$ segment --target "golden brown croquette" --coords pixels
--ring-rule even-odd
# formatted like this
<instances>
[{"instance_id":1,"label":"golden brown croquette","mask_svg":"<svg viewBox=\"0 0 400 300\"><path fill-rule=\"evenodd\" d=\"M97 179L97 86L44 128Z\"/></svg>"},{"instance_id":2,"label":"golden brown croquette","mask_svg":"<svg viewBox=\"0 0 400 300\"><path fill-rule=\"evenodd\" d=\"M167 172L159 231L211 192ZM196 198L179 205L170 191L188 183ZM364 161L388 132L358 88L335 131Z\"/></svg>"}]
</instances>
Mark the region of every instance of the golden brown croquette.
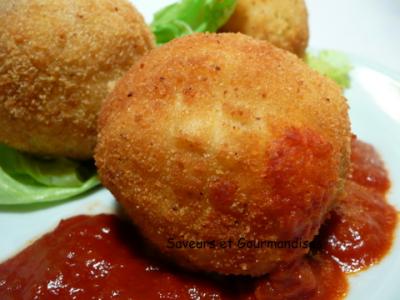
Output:
<instances>
[{"instance_id":1,"label":"golden brown croquette","mask_svg":"<svg viewBox=\"0 0 400 300\"><path fill-rule=\"evenodd\" d=\"M350 144L350 129L347 105L339 87L335 83L312 70L293 54L279 49L264 41L257 40L241 34L197 34L172 41L142 57L117 85L102 108L99 119L99 133L95 156L101 180L124 207L134 222L148 239L163 253L185 267L225 274L259 275L269 272L280 262L290 262L306 253L306 248L274 247L269 244L257 249L254 241L296 242L312 240L343 186L349 162ZM189 247L190 241L198 242L195 246ZM204 240L212 243L201 247ZM219 241L226 241L225 248ZM189 248L177 248L185 244ZM243 246L244 240L250 243Z\"/></svg>"},{"instance_id":2,"label":"golden brown croquette","mask_svg":"<svg viewBox=\"0 0 400 300\"><path fill-rule=\"evenodd\" d=\"M240 32L256 38L266 40L278 47L294 53L301 57L303 56L307 47L309 34L308 27L308 17L306 5L304 0L239 0L236 8L232 16L224 26L221 31L230 32Z\"/></svg>"},{"instance_id":3,"label":"golden brown croquette","mask_svg":"<svg viewBox=\"0 0 400 300\"><path fill-rule=\"evenodd\" d=\"M125 0L0 0L0 142L30 153L48 156L63 156L81 159L86 159L92 156L96 138L96 118L102 101L115 81L121 77L138 58L154 46L153 37L139 12Z\"/></svg>"}]
</instances>

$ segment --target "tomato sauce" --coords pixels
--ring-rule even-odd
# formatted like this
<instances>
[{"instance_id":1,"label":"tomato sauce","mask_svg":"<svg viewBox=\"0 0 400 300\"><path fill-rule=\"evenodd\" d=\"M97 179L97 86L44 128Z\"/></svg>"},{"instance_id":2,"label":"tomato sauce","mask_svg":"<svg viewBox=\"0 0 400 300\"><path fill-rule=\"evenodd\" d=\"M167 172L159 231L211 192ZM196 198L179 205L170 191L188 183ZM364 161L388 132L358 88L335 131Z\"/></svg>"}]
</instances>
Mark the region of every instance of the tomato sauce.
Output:
<instances>
[{"instance_id":1,"label":"tomato sauce","mask_svg":"<svg viewBox=\"0 0 400 300\"><path fill-rule=\"evenodd\" d=\"M345 195L333 211L330 217L321 229L320 233L315 242L322 251L329 255L337 262L344 272L354 272L359 271L378 262L390 249L397 221L397 214L395 209L387 203L385 195L390 186L387 172L382 161L376 151L369 145L353 138L352 145L352 169L346 184Z\"/></svg>"},{"instance_id":2,"label":"tomato sauce","mask_svg":"<svg viewBox=\"0 0 400 300\"><path fill-rule=\"evenodd\" d=\"M352 170L347 183L345 196L337 205L321 229L320 234L313 243L311 253L303 258L288 265L281 265L274 272L260 278L240 277L220 277L216 275L190 273L167 263L152 249L145 243L130 223L112 215L78 216L62 221L54 231L47 234L17 255L0 265L0 299L196 299L283 300L327 300L342 299L347 290L346 272L360 271L378 262L390 248L397 219L395 209L386 202L385 194L390 186L387 173L381 160L372 147L354 139L353 143Z\"/></svg>"}]
</instances>

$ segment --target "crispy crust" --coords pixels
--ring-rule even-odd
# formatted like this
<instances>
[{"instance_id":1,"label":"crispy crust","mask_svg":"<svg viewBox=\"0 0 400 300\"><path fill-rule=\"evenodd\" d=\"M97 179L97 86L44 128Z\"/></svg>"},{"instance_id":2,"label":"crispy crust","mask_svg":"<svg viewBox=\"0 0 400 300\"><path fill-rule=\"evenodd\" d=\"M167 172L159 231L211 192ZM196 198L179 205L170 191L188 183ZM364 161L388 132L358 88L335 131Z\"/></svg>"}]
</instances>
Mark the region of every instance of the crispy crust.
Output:
<instances>
[{"instance_id":1,"label":"crispy crust","mask_svg":"<svg viewBox=\"0 0 400 300\"><path fill-rule=\"evenodd\" d=\"M239 34L200 34L178 39L151 52L138 61L119 83L102 108L99 119L99 134L95 157L102 183L112 192L147 238L166 254L185 267L226 274L240 274L259 275L268 272L280 262L288 262L304 254L308 249L196 249L171 249L167 248L168 238L180 240L225 240L229 239L288 240L299 238L311 240L341 190L348 166L350 146L350 129L347 104L336 84L311 70L295 56L264 42Z\"/></svg>"},{"instance_id":2,"label":"crispy crust","mask_svg":"<svg viewBox=\"0 0 400 300\"><path fill-rule=\"evenodd\" d=\"M239 0L237 6L233 15L223 27L220 31L227 32L240 32L256 38L266 40L278 47L294 53L301 57L303 56L307 47L309 37L308 22L308 15L306 5L304 0Z\"/></svg>"},{"instance_id":3,"label":"crispy crust","mask_svg":"<svg viewBox=\"0 0 400 300\"><path fill-rule=\"evenodd\" d=\"M96 118L102 101L108 93L110 86L128 70L135 60L154 46L153 37L139 12L124 0L72 0L12 0L0 2L0 141L21 150L41 155L52 156L65 156L75 158L84 159L91 158L96 138Z\"/></svg>"}]
</instances>

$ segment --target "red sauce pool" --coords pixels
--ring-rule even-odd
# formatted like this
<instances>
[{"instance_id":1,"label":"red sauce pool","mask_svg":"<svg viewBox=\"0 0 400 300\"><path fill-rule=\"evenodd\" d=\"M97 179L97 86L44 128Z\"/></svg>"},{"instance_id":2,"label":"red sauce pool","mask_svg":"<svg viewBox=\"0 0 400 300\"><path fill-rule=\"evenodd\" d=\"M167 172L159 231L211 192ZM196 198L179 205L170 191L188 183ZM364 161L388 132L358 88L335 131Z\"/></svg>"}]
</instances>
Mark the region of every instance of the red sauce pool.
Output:
<instances>
[{"instance_id":1,"label":"red sauce pool","mask_svg":"<svg viewBox=\"0 0 400 300\"><path fill-rule=\"evenodd\" d=\"M347 286L345 272L359 271L379 261L390 248L397 219L396 211L385 201L385 194L389 187L388 176L381 160L372 147L353 139L353 169L346 186L346 196L337 206L322 228L319 236L313 243L312 253L304 258L289 265L281 266L272 273L261 278L235 277L219 277L214 275L192 274L176 268L160 260L143 242L129 223L111 215L79 216L62 221L55 231L47 234L16 256L0 265L0 299L176 299L194 299L299 300L303 299L322 300L341 299L346 294Z\"/></svg>"},{"instance_id":2,"label":"red sauce pool","mask_svg":"<svg viewBox=\"0 0 400 300\"><path fill-rule=\"evenodd\" d=\"M320 230L320 233L315 242L321 251L331 256L338 264L344 272L354 272L362 270L378 262L390 249L397 221L397 214L394 208L387 203L385 195L390 186L387 172L382 161L376 151L369 145L353 138L352 145L352 171L346 184L346 194L333 211L331 216Z\"/></svg>"}]
</instances>

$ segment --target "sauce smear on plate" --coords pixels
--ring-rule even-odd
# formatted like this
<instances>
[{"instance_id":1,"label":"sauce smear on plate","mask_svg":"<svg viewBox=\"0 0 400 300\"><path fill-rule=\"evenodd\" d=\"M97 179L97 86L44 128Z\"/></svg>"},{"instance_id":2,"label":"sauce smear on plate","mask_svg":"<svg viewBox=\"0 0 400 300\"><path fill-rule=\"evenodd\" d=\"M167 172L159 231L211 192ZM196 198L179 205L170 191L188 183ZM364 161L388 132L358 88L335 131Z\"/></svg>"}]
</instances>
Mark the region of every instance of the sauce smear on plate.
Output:
<instances>
[{"instance_id":1,"label":"sauce smear on plate","mask_svg":"<svg viewBox=\"0 0 400 300\"><path fill-rule=\"evenodd\" d=\"M238 277L221 277L213 275L189 273L163 262L143 241L130 224L113 215L79 216L62 221L54 231L47 234L13 258L0 265L0 299L53 299L58 298L79 299L201 299L290 300L310 299L315 300L328 300L341 299L346 294L347 284L345 273L363 270L379 261L390 248L397 219L396 210L386 202L385 195L390 185L387 173L381 160L372 147L354 139L352 146L352 171L347 182L345 196L331 213L328 219L321 229L319 236L313 241L311 254L289 265L282 265L272 273L260 278Z\"/></svg>"}]
</instances>

